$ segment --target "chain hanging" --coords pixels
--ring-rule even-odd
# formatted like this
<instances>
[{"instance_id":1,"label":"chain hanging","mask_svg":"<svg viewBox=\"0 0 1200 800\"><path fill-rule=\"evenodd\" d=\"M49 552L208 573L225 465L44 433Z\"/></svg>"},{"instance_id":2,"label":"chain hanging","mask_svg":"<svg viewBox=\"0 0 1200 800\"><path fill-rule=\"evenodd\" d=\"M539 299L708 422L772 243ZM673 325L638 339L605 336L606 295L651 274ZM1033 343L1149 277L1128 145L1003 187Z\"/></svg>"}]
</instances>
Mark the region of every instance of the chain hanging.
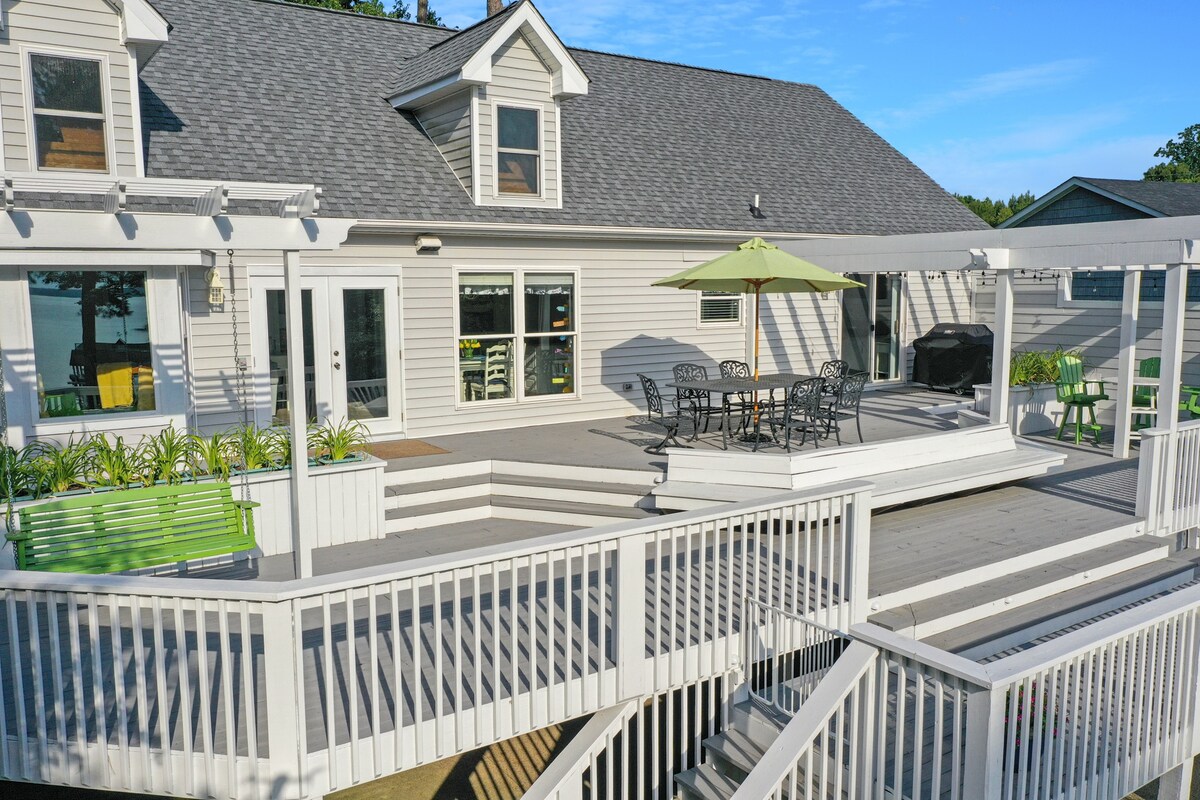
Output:
<instances>
[{"instance_id":1,"label":"chain hanging","mask_svg":"<svg viewBox=\"0 0 1200 800\"><path fill-rule=\"evenodd\" d=\"M236 400L241 411L243 438L247 433L250 423L249 408L247 394L247 361L241 356L238 314L238 288L235 281L234 249L227 249L229 275L231 320L236 387ZM249 474L243 463L241 478L241 497L243 501L249 501Z\"/></svg>"},{"instance_id":2,"label":"chain hanging","mask_svg":"<svg viewBox=\"0 0 1200 800\"><path fill-rule=\"evenodd\" d=\"M3 464L5 479L5 507L4 518L5 526L9 531L13 530L13 502L15 498L15 482L16 456L15 452L10 446L6 393L6 386L3 354L0 352L0 455L3 459Z\"/></svg>"}]
</instances>

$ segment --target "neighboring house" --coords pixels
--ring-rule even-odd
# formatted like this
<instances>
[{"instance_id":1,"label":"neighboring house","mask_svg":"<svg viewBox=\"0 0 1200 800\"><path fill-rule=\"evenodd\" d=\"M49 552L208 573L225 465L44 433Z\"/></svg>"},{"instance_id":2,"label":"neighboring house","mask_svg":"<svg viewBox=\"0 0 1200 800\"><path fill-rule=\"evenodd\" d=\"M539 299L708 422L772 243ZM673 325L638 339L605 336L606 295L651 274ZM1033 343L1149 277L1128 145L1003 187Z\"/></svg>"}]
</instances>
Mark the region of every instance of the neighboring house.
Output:
<instances>
[{"instance_id":1,"label":"neighboring house","mask_svg":"<svg viewBox=\"0 0 1200 800\"><path fill-rule=\"evenodd\" d=\"M1077 348L1083 350L1088 363L1109 377L1116 374L1121 320L1122 272L1078 272L1070 273L1028 273L1015 279L1014 347L1021 349ZM1007 228L1199 215L1200 211L1200 184L1193 184L1072 177L1000 225ZM1161 269L1143 272L1140 297L1139 358L1159 354L1165 278ZM1192 279L1188 287L1190 331L1185 346L1185 377L1189 383L1200 382L1200 344L1195 323L1200 306L1200 280ZM991 289L984 283L976 295L976 313L981 322L991 320Z\"/></svg>"},{"instance_id":2,"label":"neighboring house","mask_svg":"<svg viewBox=\"0 0 1200 800\"><path fill-rule=\"evenodd\" d=\"M304 255L309 394L319 418L360 418L377 436L415 436L629 414L641 402L636 373L665 376L676 362L746 358L748 308L741 298L649 288L652 281L723 252L754 234L776 238L937 231L980 227L978 220L886 142L815 86L567 48L527 0L461 32L261 0L123 2L7 0L3 87L5 169L61 178L64 172L152 178L314 184L322 189L318 218L357 220L340 251ZM55 276L7 266L24 303L0 327L7 348L34 356L11 374L10 424L17 439L100 429L134 432L170 422L211 431L240 421L234 365L234 304L238 307L237 347L250 367L252 413L259 422L279 421L285 406L281 253L238 249L231 261L216 247L202 264L125 269L105 277L113 301L62 327L90 275L61 264ZM839 296L773 296L764 309L765 370L807 371L840 354L881 382L906 379L909 343L935 322L967 318L970 304L965 282L942 275L868 276L868 289ZM142 19L158 25L154 40L136 45L130 37ZM207 281L216 273L225 285L224 303L210 304ZM166 351L179 354L174 388L163 381ZM117 409L142 409L137 427L121 428Z\"/></svg>"}]
</instances>

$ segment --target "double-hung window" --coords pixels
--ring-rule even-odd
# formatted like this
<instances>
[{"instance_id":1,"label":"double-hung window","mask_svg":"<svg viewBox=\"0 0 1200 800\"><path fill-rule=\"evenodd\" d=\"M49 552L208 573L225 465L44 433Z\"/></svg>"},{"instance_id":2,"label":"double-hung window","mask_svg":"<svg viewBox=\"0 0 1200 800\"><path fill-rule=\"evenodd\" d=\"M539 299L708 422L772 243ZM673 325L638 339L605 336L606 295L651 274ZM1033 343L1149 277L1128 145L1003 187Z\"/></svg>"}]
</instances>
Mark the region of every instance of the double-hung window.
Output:
<instances>
[{"instance_id":1,"label":"double-hung window","mask_svg":"<svg viewBox=\"0 0 1200 800\"><path fill-rule=\"evenodd\" d=\"M40 271L28 273L33 349L40 417L47 418L154 411L157 407L152 362L152 342L147 306L147 273L143 271Z\"/></svg>"},{"instance_id":2,"label":"double-hung window","mask_svg":"<svg viewBox=\"0 0 1200 800\"><path fill-rule=\"evenodd\" d=\"M463 272L458 275L458 334L457 338L458 392L461 403L511 400L575 394L577 324L576 319L576 273L521 270L496 272Z\"/></svg>"},{"instance_id":3,"label":"double-hung window","mask_svg":"<svg viewBox=\"0 0 1200 800\"><path fill-rule=\"evenodd\" d=\"M537 196L541 193L540 182L541 157L540 146L540 112L532 108L497 106L497 190L500 194L529 195Z\"/></svg>"},{"instance_id":4,"label":"double-hung window","mask_svg":"<svg viewBox=\"0 0 1200 800\"><path fill-rule=\"evenodd\" d=\"M699 299L699 321L702 326L715 325L738 325L741 321L742 295L737 293L710 291L701 291Z\"/></svg>"},{"instance_id":5,"label":"double-hung window","mask_svg":"<svg viewBox=\"0 0 1200 800\"><path fill-rule=\"evenodd\" d=\"M34 53L29 56L36 163L38 169L83 170L105 172L108 168L106 123L103 86L103 68L101 60Z\"/></svg>"}]
</instances>

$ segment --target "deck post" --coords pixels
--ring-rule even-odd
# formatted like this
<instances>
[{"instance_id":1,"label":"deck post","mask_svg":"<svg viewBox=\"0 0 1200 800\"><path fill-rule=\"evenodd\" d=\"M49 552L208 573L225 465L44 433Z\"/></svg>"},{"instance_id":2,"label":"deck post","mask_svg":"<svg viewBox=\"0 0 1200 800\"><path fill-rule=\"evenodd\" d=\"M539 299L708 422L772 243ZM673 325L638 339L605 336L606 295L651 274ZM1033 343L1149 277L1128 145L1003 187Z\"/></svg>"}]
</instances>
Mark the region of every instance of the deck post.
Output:
<instances>
[{"instance_id":1,"label":"deck post","mask_svg":"<svg viewBox=\"0 0 1200 800\"><path fill-rule=\"evenodd\" d=\"M1167 432L1163 443L1166 449L1162 462L1164 470L1159 482L1161 507L1172 528L1165 534L1174 535L1175 479L1179 433L1179 416L1178 407L1182 381L1182 364L1186 315L1185 303L1188 265L1174 264L1167 267L1162 330L1162 350L1156 427Z\"/></svg>"},{"instance_id":2,"label":"deck post","mask_svg":"<svg viewBox=\"0 0 1200 800\"><path fill-rule=\"evenodd\" d=\"M296 578L312 577L312 544L316 538L310 534L313 517L308 511L309 496L307 446L307 421L308 417L304 355L303 309L299 251L284 251L284 288L286 308L287 358L287 392L289 411L289 429L293 452L291 473L292 542Z\"/></svg>"},{"instance_id":3,"label":"deck post","mask_svg":"<svg viewBox=\"0 0 1200 800\"><path fill-rule=\"evenodd\" d=\"M1158 800L1188 800L1192 795L1191 791L1193 776L1194 758L1189 756L1184 762L1166 773L1159 779Z\"/></svg>"},{"instance_id":4,"label":"deck post","mask_svg":"<svg viewBox=\"0 0 1200 800\"><path fill-rule=\"evenodd\" d=\"M1003 786L1005 713L1007 687L987 689L983 688L970 690L967 701L966 721L965 762L968 767L964 779L963 797L981 800L999 800Z\"/></svg>"},{"instance_id":5,"label":"deck post","mask_svg":"<svg viewBox=\"0 0 1200 800\"><path fill-rule=\"evenodd\" d=\"M871 532L872 488L854 492L850 516L849 547L850 593L850 625L865 623L871 613L869 589L869 557L871 542Z\"/></svg>"},{"instance_id":6,"label":"deck post","mask_svg":"<svg viewBox=\"0 0 1200 800\"><path fill-rule=\"evenodd\" d=\"M1138 336L1140 301L1141 273L1140 269L1130 268L1124 275L1123 286L1116 419L1113 454L1114 458L1123 459L1129 457L1132 419L1132 405L1134 390L1134 378L1136 370L1136 344Z\"/></svg>"},{"instance_id":7,"label":"deck post","mask_svg":"<svg viewBox=\"0 0 1200 800\"><path fill-rule=\"evenodd\" d=\"M264 683L270 765L271 797L305 797L304 779L305 756L299 710L303 697L299 684L300 677L297 673L297 650L300 645L295 636L296 621L293 617L293 600L263 604L262 620L263 634L263 673L266 677Z\"/></svg>"},{"instance_id":8,"label":"deck post","mask_svg":"<svg viewBox=\"0 0 1200 800\"><path fill-rule=\"evenodd\" d=\"M647 692L647 671L644 637L647 598L646 593L646 540L640 536L628 536L619 540L616 558L616 585L613 641L617 651L614 659L617 670L617 690L620 700L642 698Z\"/></svg>"},{"instance_id":9,"label":"deck post","mask_svg":"<svg viewBox=\"0 0 1200 800\"><path fill-rule=\"evenodd\" d=\"M994 320L994 336L991 383L990 420L991 424L1009 424L1010 386L1010 361L1012 346L1013 315L1014 297L1011 272L1009 268L1008 250L987 250L988 266L996 273Z\"/></svg>"}]
</instances>

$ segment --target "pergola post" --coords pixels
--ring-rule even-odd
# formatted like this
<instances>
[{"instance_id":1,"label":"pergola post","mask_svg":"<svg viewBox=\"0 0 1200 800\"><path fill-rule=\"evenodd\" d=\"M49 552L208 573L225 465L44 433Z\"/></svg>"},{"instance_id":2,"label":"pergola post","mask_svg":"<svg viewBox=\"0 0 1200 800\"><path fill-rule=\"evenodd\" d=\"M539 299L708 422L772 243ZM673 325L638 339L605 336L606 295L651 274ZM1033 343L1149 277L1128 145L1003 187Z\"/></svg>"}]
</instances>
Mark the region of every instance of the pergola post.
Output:
<instances>
[{"instance_id":1,"label":"pergola post","mask_svg":"<svg viewBox=\"0 0 1200 800\"><path fill-rule=\"evenodd\" d=\"M1124 274L1123 286L1116 417L1113 456L1121 459L1129 457L1132 417L1132 405L1136 367L1136 345L1138 334L1141 280L1141 270L1131 269Z\"/></svg>"},{"instance_id":2,"label":"pergola post","mask_svg":"<svg viewBox=\"0 0 1200 800\"><path fill-rule=\"evenodd\" d=\"M1162 333L1162 344L1157 427L1164 428L1174 434L1179 428L1178 404L1182 385L1182 364L1184 341L1187 265L1175 264L1167 266Z\"/></svg>"},{"instance_id":3,"label":"pergola post","mask_svg":"<svg viewBox=\"0 0 1200 800\"><path fill-rule=\"evenodd\" d=\"M1011 271L1009 267L1008 250L987 250L988 268L995 270L996 277L994 307L994 336L991 383L990 420L991 424L1009 424L1011 354L1012 346L1014 296Z\"/></svg>"},{"instance_id":4,"label":"pergola post","mask_svg":"<svg viewBox=\"0 0 1200 800\"><path fill-rule=\"evenodd\" d=\"M308 417L304 355L304 330L300 259L298 251L284 251L284 288L286 311L287 357L287 392L289 412L289 431L292 444L291 488L292 540L295 571L298 579L312 576L312 546L311 525L314 515L308 512L308 474L307 421Z\"/></svg>"}]
</instances>

